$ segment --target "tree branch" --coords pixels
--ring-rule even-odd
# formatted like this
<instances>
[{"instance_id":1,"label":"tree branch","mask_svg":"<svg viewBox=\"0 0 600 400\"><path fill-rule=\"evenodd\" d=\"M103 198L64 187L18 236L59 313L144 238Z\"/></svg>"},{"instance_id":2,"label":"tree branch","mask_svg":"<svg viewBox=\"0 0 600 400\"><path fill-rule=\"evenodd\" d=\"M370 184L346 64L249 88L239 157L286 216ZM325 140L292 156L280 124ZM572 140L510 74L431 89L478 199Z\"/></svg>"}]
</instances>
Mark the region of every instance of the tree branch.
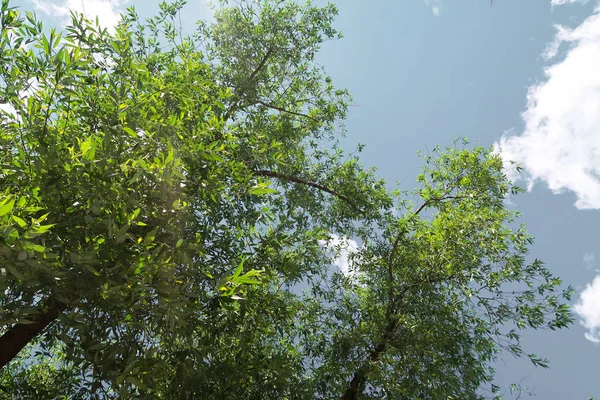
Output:
<instances>
[{"instance_id":1,"label":"tree branch","mask_svg":"<svg viewBox=\"0 0 600 400\"><path fill-rule=\"evenodd\" d=\"M248 84L252 83L257 74L264 68L268 60L272 55L275 50L275 46L270 46L269 48L259 63L250 75L248 79ZM237 97L237 98L233 103L226 113L224 117L225 121L229 120L234 112L237 111L238 106L241 99L241 93Z\"/></svg>"},{"instance_id":2,"label":"tree branch","mask_svg":"<svg viewBox=\"0 0 600 400\"><path fill-rule=\"evenodd\" d=\"M67 308L66 304L60 301L48 297L39 307L37 311L30 319L33 323L27 324L15 324L6 332L0 337L0 371L6 365L32 340L36 337L59 316L59 314Z\"/></svg>"},{"instance_id":3,"label":"tree branch","mask_svg":"<svg viewBox=\"0 0 600 400\"><path fill-rule=\"evenodd\" d=\"M417 215L432 202L448 200L453 199L459 199L470 198L467 196L451 196L443 195L442 197L436 198L431 198L424 202L414 213L415 217Z\"/></svg>"},{"instance_id":4,"label":"tree branch","mask_svg":"<svg viewBox=\"0 0 600 400\"><path fill-rule=\"evenodd\" d=\"M255 69L251 74L248 81L252 81L259 72L263 69L266 64L266 63L273 53L275 49L275 47L271 45Z\"/></svg>"},{"instance_id":5,"label":"tree branch","mask_svg":"<svg viewBox=\"0 0 600 400\"><path fill-rule=\"evenodd\" d=\"M264 170L256 170L252 172L256 175L275 178L282 180L301 184L312 187L332 195L342 200L354 208L358 211L362 213L363 211L358 208L348 197L325 186L305 179L289 175L282 174L274 171Z\"/></svg>"},{"instance_id":6,"label":"tree branch","mask_svg":"<svg viewBox=\"0 0 600 400\"><path fill-rule=\"evenodd\" d=\"M440 197L436 198L431 198L425 201L421 206L417 208L413 214L413 216L417 216L428 206L433 202L454 199L460 199L469 198L469 196L449 196L445 194ZM394 257L401 238L404 235L405 231L404 229L399 232L394 241L390 255L390 262Z\"/></svg>"},{"instance_id":7,"label":"tree branch","mask_svg":"<svg viewBox=\"0 0 600 400\"><path fill-rule=\"evenodd\" d=\"M398 323L398 318L392 318L388 323L384 331L384 333L381 339L374 348L367 359L359 369L355 372L347 390L345 391L340 400L356 400L362 392L364 383L366 379L366 375L371 367L371 364L378 361L387 348L388 342L391 338Z\"/></svg>"},{"instance_id":8,"label":"tree branch","mask_svg":"<svg viewBox=\"0 0 600 400\"><path fill-rule=\"evenodd\" d=\"M258 100L257 103L266 107L280 111L286 113L307 118L316 122L320 122L320 121L306 114L288 110L278 106Z\"/></svg>"},{"instance_id":9,"label":"tree branch","mask_svg":"<svg viewBox=\"0 0 600 400\"><path fill-rule=\"evenodd\" d=\"M396 312L392 312L388 314L388 323L380 340L375 346L369 355L367 359L354 374L349 386L340 399L341 400L357 400L363 389L364 384L366 380L366 375L372 366L371 364L379 361L384 352L387 350L390 339L392 339L394 332L398 326L399 316ZM396 297L394 301L387 306L392 310L399 300L403 296L412 288L426 284L434 284L451 280L462 279L468 279L467 275L454 275L428 279L424 282L413 283L405 286Z\"/></svg>"}]
</instances>

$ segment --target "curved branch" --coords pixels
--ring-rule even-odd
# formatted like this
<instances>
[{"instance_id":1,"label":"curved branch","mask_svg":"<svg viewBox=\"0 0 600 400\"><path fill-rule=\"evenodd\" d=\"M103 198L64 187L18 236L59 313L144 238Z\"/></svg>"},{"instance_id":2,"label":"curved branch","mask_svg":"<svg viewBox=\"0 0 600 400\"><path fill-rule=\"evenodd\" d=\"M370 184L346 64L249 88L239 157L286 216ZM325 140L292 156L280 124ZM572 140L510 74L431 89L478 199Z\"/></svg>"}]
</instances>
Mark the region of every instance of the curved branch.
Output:
<instances>
[{"instance_id":1,"label":"curved branch","mask_svg":"<svg viewBox=\"0 0 600 400\"><path fill-rule=\"evenodd\" d=\"M470 198L467 196L451 196L443 195L442 197L436 198L431 198L424 202L414 213L415 217L417 215L432 202L443 201L453 199L459 199Z\"/></svg>"},{"instance_id":2,"label":"curved branch","mask_svg":"<svg viewBox=\"0 0 600 400\"><path fill-rule=\"evenodd\" d=\"M282 112L302 117L307 118L316 122L320 122L320 121L306 114L288 110L278 106L258 100L257 103L266 107L269 108Z\"/></svg>"},{"instance_id":3,"label":"curved branch","mask_svg":"<svg viewBox=\"0 0 600 400\"><path fill-rule=\"evenodd\" d=\"M348 197L325 186L305 179L268 170L255 170L252 172L256 175L260 176L276 178L282 180L301 184L312 187L332 195L342 200L354 208L358 211L362 213L363 211L358 208Z\"/></svg>"}]
</instances>

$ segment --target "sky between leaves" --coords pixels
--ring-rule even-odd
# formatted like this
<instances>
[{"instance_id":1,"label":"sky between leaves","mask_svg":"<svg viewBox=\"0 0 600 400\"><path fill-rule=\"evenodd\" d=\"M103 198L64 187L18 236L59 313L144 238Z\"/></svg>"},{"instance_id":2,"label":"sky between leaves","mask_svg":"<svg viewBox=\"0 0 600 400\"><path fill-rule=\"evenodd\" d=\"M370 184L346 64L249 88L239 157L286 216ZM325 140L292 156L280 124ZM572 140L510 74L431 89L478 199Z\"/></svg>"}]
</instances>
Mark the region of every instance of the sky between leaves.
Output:
<instances>
[{"instance_id":1,"label":"sky between leaves","mask_svg":"<svg viewBox=\"0 0 600 400\"><path fill-rule=\"evenodd\" d=\"M528 187L533 205L525 200L523 207L533 209L530 221L524 209L527 224L543 227L543 218L565 220L567 235L586 234L593 244L576 259L566 260L571 265L580 265L591 274L582 285L580 272L557 271L568 284L573 277L579 292L573 304L584 331L574 330L579 338L600 344L600 270L595 269L598 232L592 225L598 218L598 211L582 216L582 210L600 209L600 0L546 0L526 3L496 0L491 8L488 0L475 0L458 3L447 0L413 0L395 3L391 0L372 0L371 4L349 0L338 0L340 27L346 37L340 43L326 44L321 60L335 80L355 94L356 109L352 107L347 125L351 149L357 140L367 144L366 162L379 167L382 174L392 182L399 178L411 182L391 160L400 155L388 153L391 142L407 148L406 154L422 150L428 145L448 145L457 134L474 131L473 127L486 126L489 132L480 129L469 139L486 146L494 145L505 158L519 162L525 173L517 176L512 168L506 171ZM149 0L20 0L11 3L36 12L49 25L60 25L69 22L69 10L85 13L110 29L118 21L120 12L133 4L142 15L152 15L157 2ZM402 121L414 133L409 137L390 133L385 121L398 121L375 113L403 111L409 115L411 106L434 116L435 123L424 117L412 124L407 116ZM190 0L183 22L192 30L195 20L213 18L205 0ZM534 254L548 263L563 262L545 243L553 243L549 235L556 234L556 225L548 232L534 233L542 243ZM334 237L329 246L347 245L335 263L343 273L351 272L348 257L359 245L350 239ZM486 57L503 66L502 52L519 59L501 70L469 72L466 66L478 63L486 67ZM582 380L575 384L586 395L600 395L600 387L583 373L573 374ZM547 378L537 381L540 398L563 398ZM570 193L573 205L558 204L546 188L553 194ZM474 107L468 123L457 111L456 107ZM446 91L462 78L464 85L447 99ZM568 341L547 342L547 346L573 345L575 340L571 332ZM365 129L364 119L379 120L380 128ZM445 71L432 69L436 60L448 64ZM383 70L396 74L396 84L386 80ZM421 161L408 160L410 173L416 171ZM412 85L401 80L423 82L418 90L411 91ZM518 28L518 18L528 18L523 22L534 27ZM398 52L408 60L398 64L393 52ZM551 356L566 364L567 358L558 353ZM435 127L444 132L439 137L429 133ZM478 31L470 33L461 31L476 24ZM584 364L578 366L587 371L597 365ZM512 80L524 78L528 79L515 84ZM459 38L457 43L449 42L452 38ZM450 35L444 35L444 29L449 29ZM587 351L598 351L597 345ZM377 40L370 45L371 35ZM496 23L484 18L496 18Z\"/></svg>"}]
</instances>

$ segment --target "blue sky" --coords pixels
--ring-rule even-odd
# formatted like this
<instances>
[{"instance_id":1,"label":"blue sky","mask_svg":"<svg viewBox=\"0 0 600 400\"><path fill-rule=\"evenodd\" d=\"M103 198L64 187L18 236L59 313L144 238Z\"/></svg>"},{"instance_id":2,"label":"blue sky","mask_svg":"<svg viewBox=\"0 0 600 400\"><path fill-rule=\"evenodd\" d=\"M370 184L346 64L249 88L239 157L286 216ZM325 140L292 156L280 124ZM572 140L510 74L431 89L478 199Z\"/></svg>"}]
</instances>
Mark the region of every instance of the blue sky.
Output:
<instances>
[{"instance_id":1,"label":"blue sky","mask_svg":"<svg viewBox=\"0 0 600 400\"><path fill-rule=\"evenodd\" d=\"M527 361L508 358L497 366L499 385L517 381L534 390L540 399L585 399L591 395L600 396L600 234L600 2L569 0L495 0L492 7L488 0L337 0L340 15L335 24L346 36L343 40L325 43L319 59L338 86L348 88L355 98L347 122L348 136L344 143L351 149L359 142L367 144L363 160L367 165L376 166L390 184L400 182L402 189L412 189L421 163L415 152L439 145L449 145L457 135L466 136L474 143L498 147L505 157L521 162L526 172L519 178L529 192L516 198L513 206L523 212L523 220L537 240L529 255L543 260L549 268L578 290L573 302L578 320L571 330L564 332L529 332L522 341L527 351L548 357L551 362L549 371L535 368ZM146 15L156 4L150 0L24 0L12 3L36 10L39 16L55 25L66 19L69 9L83 11L90 16L98 15L103 23L110 25L117 21L119 11L132 4ZM197 19L210 18L210 12L204 1L189 0L184 21L190 25Z\"/></svg>"}]
</instances>

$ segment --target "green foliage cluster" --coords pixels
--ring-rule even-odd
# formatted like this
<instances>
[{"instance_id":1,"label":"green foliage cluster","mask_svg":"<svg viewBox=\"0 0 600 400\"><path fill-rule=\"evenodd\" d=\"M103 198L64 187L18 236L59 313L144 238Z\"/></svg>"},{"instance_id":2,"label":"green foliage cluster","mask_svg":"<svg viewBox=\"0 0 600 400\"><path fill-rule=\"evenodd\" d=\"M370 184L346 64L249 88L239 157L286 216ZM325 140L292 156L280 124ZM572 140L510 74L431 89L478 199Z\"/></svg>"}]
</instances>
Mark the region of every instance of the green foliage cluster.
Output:
<instances>
[{"instance_id":1,"label":"green foliage cluster","mask_svg":"<svg viewBox=\"0 0 600 400\"><path fill-rule=\"evenodd\" d=\"M162 3L159 15L143 22L131 7L113 33L75 13L65 31L45 30L33 14L12 8L4 0L1 7L0 92L5 106L0 117L0 306L0 398L312 399L316 398L479 399L494 378L491 364L503 350L545 366L545 361L519 347L520 329L564 328L573 321L566 303L571 293L538 261L525 257L532 240L523 227L514 227L518 214L505 206L507 198L521 191L502 174L502 160L489 150L459 144L429 156L415 192L389 192L384 182L360 163L357 153L345 154L338 144L350 98L313 61L323 41L340 37L332 25L336 7L271 0L244 1L231 5L222 0L214 23L200 23L191 35L183 35L177 20L184 2ZM332 238L351 238L360 244L350 256L351 274L332 272L332 263L345 249Z\"/></svg>"}]
</instances>

